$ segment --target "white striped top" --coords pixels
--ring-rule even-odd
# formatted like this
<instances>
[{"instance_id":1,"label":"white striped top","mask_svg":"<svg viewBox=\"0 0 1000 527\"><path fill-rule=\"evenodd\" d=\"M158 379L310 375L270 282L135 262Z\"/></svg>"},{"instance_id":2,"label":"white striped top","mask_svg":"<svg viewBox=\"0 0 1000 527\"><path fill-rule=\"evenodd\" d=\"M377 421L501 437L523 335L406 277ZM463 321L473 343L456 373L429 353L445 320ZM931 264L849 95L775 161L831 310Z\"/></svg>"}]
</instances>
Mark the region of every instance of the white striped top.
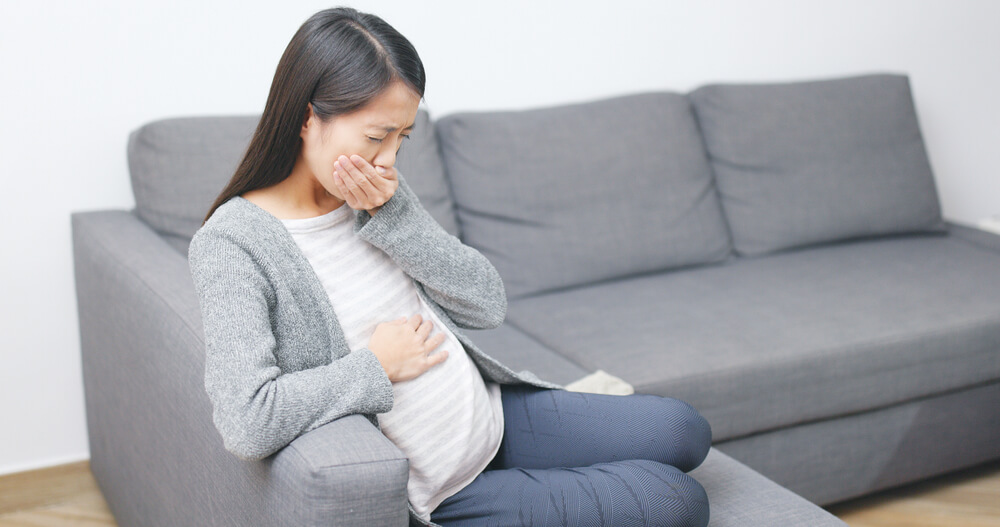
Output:
<instances>
[{"instance_id":1,"label":"white striped top","mask_svg":"<svg viewBox=\"0 0 1000 527\"><path fill-rule=\"evenodd\" d=\"M432 353L448 350L448 358L414 379L393 383L394 402L391 411L377 415L382 431L409 459L408 497L415 511L429 522L431 512L445 499L468 485L482 472L499 449L503 433L503 414L499 384L485 381L460 342L419 295L413 280L383 251L355 235L352 228L357 213L346 204L326 214L310 218L281 220L316 272L328 294L351 351L367 347L377 324L418 313L434 323L428 339L443 331L447 337Z\"/></svg>"}]
</instances>

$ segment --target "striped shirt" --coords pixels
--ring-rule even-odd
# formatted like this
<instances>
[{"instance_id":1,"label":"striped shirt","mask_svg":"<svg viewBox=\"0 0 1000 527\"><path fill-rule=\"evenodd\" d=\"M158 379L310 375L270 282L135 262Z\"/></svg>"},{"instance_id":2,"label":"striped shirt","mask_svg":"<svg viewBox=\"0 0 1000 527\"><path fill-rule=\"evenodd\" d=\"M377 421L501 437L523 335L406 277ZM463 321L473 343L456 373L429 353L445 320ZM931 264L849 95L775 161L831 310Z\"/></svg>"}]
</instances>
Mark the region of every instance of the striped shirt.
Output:
<instances>
[{"instance_id":1,"label":"striped shirt","mask_svg":"<svg viewBox=\"0 0 1000 527\"><path fill-rule=\"evenodd\" d=\"M503 414L499 384L485 381L459 341L418 294L413 280L384 251L355 236L353 226L356 212L346 204L326 214L310 218L281 220L315 271L328 294L351 351L367 347L378 323L418 314L434 323L428 339L443 331L445 339L431 354L448 349L448 358L414 379L393 383L393 407L389 412L376 415L382 431L409 459L408 497L416 512L429 522L431 512L445 499L468 485L482 472L499 449L503 433Z\"/></svg>"}]
</instances>

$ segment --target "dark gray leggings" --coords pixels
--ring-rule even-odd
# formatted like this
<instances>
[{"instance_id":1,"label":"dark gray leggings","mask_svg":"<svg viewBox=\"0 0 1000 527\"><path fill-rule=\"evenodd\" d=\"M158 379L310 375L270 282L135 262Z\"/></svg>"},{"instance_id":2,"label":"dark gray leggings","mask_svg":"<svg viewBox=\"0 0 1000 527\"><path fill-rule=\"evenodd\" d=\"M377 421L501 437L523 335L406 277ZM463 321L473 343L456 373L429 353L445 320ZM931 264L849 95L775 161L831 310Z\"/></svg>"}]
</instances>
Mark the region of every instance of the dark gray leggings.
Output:
<instances>
[{"instance_id":1,"label":"dark gray leggings","mask_svg":"<svg viewBox=\"0 0 1000 527\"><path fill-rule=\"evenodd\" d=\"M431 514L431 520L444 526L706 526L710 517L707 496L700 484L686 473L702 463L711 445L711 426L693 407L680 400L646 394L618 396L543 389L528 385L501 385L505 427L499 453L473 482L440 504Z\"/></svg>"}]
</instances>

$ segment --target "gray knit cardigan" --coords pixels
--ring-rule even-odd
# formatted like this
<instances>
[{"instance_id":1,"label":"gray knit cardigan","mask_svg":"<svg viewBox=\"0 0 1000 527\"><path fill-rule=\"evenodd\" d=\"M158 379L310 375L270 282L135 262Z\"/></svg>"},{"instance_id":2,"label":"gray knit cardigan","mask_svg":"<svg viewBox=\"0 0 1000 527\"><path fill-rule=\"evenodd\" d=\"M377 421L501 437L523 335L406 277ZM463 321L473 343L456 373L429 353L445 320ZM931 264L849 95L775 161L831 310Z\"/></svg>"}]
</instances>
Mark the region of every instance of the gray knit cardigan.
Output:
<instances>
[{"instance_id":1,"label":"gray knit cardigan","mask_svg":"<svg viewBox=\"0 0 1000 527\"><path fill-rule=\"evenodd\" d=\"M388 412L393 406L392 385L378 359L367 347L351 353L330 301L316 273L280 220L243 197L237 196L223 203L194 235L189 246L189 266L199 298L206 346L205 387L213 407L213 419L227 450L244 459L261 459L274 453L300 435L340 417L360 412L381 430L375 414ZM459 328L495 328L503 323L508 303L500 275L486 257L443 229L423 207L400 173L398 191L372 216L365 211L356 212L354 233L386 253L413 280L420 295L461 342L485 380L506 384L529 384L544 388L564 388L541 379L528 370L516 372L480 350Z\"/></svg>"}]
</instances>

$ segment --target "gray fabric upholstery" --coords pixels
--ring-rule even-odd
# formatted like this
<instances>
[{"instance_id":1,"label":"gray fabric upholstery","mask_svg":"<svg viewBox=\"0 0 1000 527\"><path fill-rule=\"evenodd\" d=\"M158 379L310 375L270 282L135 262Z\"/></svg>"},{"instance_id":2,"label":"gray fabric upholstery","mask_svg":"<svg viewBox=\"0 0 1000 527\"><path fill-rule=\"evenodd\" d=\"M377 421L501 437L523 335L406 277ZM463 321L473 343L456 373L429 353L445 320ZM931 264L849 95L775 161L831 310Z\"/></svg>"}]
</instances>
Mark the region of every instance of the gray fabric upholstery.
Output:
<instances>
[{"instance_id":1,"label":"gray fabric upholstery","mask_svg":"<svg viewBox=\"0 0 1000 527\"><path fill-rule=\"evenodd\" d=\"M881 240L858 241L733 261L728 264L631 278L509 302L507 322L589 370L602 369L633 384L637 392L679 397L694 405L711 423L716 441L897 403L1000 378L1000 255L944 235L913 235Z\"/></svg>"},{"instance_id":2,"label":"gray fabric upholstery","mask_svg":"<svg viewBox=\"0 0 1000 527\"><path fill-rule=\"evenodd\" d=\"M199 306L186 261L145 223L127 211L101 211L72 214L73 243L91 469L120 526L233 525L406 525L406 489L408 463L400 451L361 415L346 416L302 435L277 454L261 462L244 462L226 451L211 419L211 408L203 385L204 349Z\"/></svg>"},{"instance_id":3,"label":"gray fabric upholstery","mask_svg":"<svg viewBox=\"0 0 1000 527\"><path fill-rule=\"evenodd\" d=\"M907 76L884 73L814 81L749 84L710 84L689 92L707 146L736 251L750 256L808 244L882 234L942 230L944 226L933 176L920 131Z\"/></svg>"},{"instance_id":4,"label":"gray fabric upholstery","mask_svg":"<svg viewBox=\"0 0 1000 527\"><path fill-rule=\"evenodd\" d=\"M130 176L136 205L135 209L140 218L160 233L188 240L200 226L210 206L234 173L257 124L258 116L228 116L224 117L188 117L159 120L147 124L133 131L129 136L127 152Z\"/></svg>"},{"instance_id":5,"label":"gray fabric upholstery","mask_svg":"<svg viewBox=\"0 0 1000 527\"><path fill-rule=\"evenodd\" d=\"M530 368L524 365L531 365L530 370L541 378L565 385L592 373L579 365L543 345L508 323L504 324L494 329L463 329L463 331L481 350L517 371Z\"/></svg>"},{"instance_id":6,"label":"gray fabric upholstery","mask_svg":"<svg viewBox=\"0 0 1000 527\"><path fill-rule=\"evenodd\" d=\"M482 251L503 276L509 298L638 273L719 261L730 255L730 245L703 146L687 99L675 93L648 93L537 110L453 114L439 120L436 124L464 242Z\"/></svg>"},{"instance_id":7,"label":"gray fabric upholstery","mask_svg":"<svg viewBox=\"0 0 1000 527\"><path fill-rule=\"evenodd\" d=\"M743 438L715 443L716 447L790 490L815 503L827 505L1000 458L1000 413L996 410L1000 396L1000 383L994 382L857 414L849 414L831 419L782 428Z\"/></svg>"},{"instance_id":8,"label":"gray fabric upholstery","mask_svg":"<svg viewBox=\"0 0 1000 527\"><path fill-rule=\"evenodd\" d=\"M956 239L964 241L975 247L993 252L1000 253L1000 235L963 224L949 221L947 223L950 234Z\"/></svg>"},{"instance_id":9,"label":"gray fabric upholstery","mask_svg":"<svg viewBox=\"0 0 1000 527\"><path fill-rule=\"evenodd\" d=\"M808 527L846 526L839 519L742 464L713 447L703 463L690 473L705 489L709 497L710 509L709 527L737 526L744 527Z\"/></svg>"},{"instance_id":10,"label":"gray fabric upholstery","mask_svg":"<svg viewBox=\"0 0 1000 527\"><path fill-rule=\"evenodd\" d=\"M130 134L128 145L128 162L138 216L167 238L173 248L185 255L192 235L200 226L209 208L233 175L257 124L259 115L172 118L161 120L144 125ZM426 110L420 109L410 137L400 149L396 166L420 198L426 209L449 233L457 236L459 232L432 123Z\"/></svg>"}]
</instances>

